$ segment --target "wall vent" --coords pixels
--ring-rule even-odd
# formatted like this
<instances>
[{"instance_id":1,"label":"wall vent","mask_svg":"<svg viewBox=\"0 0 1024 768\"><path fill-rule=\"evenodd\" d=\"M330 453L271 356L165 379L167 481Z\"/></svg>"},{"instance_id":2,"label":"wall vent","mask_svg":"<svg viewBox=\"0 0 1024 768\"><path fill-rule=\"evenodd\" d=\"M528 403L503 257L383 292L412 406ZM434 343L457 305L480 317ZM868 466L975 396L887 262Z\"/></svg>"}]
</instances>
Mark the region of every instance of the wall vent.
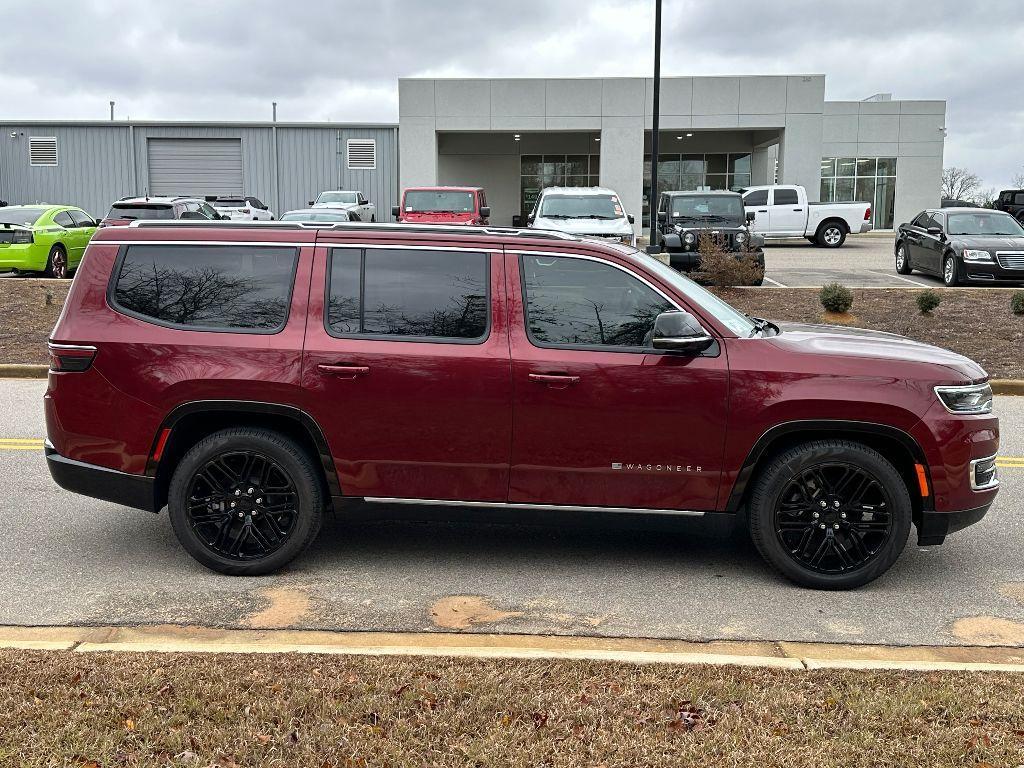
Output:
<instances>
[{"instance_id":1,"label":"wall vent","mask_svg":"<svg viewBox=\"0 0 1024 768\"><path fill-rule=\"evenodd\" d=\"M351 170L376 170L376 143L374 139L349 139L347 142L347 168Z\"/></svg>"},{"instance_id":2,"label":"wall vent","mask_svg":"<svg viewBox=\"0 0 1024 768\"><path fill-rule=\"evenodd\" d=\"M57 141L56 137L43 137L31 136L29 139L29 144L30 166L54 167L58 165Z\"/></svg>"}]
</instances>

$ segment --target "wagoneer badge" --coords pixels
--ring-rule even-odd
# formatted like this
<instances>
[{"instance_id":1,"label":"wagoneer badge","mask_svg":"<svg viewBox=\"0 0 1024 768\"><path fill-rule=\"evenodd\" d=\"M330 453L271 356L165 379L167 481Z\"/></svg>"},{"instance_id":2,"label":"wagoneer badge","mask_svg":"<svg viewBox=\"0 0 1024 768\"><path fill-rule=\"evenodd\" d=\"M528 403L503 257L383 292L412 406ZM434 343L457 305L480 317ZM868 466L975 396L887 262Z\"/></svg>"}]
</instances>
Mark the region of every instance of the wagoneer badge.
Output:
<instances>
[{"instance_id":1,"label":"wagoneer badge","mask_svg":"<svg viewBox=\"0 0 1024 768\"><path fill-rule=\"evenodd\" d=\"M614 470L630 471L659 472L689 473L693 472L698 473L702 472L702 466L669 464L641 464L612 462L610 467Z\"/></svg>"}]
</instances>

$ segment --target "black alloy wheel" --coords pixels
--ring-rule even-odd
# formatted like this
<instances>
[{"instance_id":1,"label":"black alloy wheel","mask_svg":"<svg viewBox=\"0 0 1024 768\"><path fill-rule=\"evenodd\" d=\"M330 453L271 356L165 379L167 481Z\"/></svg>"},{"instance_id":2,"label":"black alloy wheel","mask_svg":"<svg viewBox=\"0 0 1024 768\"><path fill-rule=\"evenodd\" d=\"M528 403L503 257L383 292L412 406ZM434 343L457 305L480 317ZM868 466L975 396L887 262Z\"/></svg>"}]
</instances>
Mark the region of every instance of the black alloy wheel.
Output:
<instances>
[{"instance_id":1,"label":"black alloy wheel","mask_svg":"<svg viewBox=\"0 0 1024 768\"><path fill-rule=\"evenodd\" d=\"M174 532L185 549L204 566L229 575L259 575L275 571L296 557L312 542L320 528L326 497L320 470L305 450L288 437L268 429L234 428L212 434L196 443L182 458L174 470L168 494L168 510Z\"/></svg>"},{"instance_id":2,"label":"black alloy wheel","mask_svg":"<svg viewBox=\"0 0 1024 768\"><path fill-rule=\"evenodd\" d=\"M817 440L793 447L775 458L756 476L749 503L749 523L752 539L765 560L784 575L802 586L823 589L845 589L860 586L880 576L897 560L909 536L912 513L908 486L894 466L876 450L850 440Z\"/></svg>"},{"instance_id":3,"label":"black alloy wheel","mask_svg":"<svg viewBox=\"0 0 1024 768\"><path fill-rule=\"evenodd\" d=\"M56 279L67 279L69 272L69 267L67 254L58 244L52 247L48 257L45 274Z\"/></svg>"}]
</instances>

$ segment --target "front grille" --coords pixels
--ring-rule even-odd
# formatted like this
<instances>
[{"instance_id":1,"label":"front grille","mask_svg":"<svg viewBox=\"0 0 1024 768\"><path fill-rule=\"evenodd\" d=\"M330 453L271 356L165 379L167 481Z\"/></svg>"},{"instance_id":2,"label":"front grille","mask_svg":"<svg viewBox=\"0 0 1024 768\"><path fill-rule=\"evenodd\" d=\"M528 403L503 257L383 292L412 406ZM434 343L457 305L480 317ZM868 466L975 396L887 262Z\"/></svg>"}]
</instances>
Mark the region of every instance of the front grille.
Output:
<instances>
[{"instance_id":1,"label":"front grille","mask_svg":"<svg viewBox=\"0 0 1024 768\"><path fill-rule=\"evenodd\" d=\"M996 258L999 266L1005 269L1018 270L1024 270L1024 251L1004 251L996 253Z\"/></svg>"}]
</instances>

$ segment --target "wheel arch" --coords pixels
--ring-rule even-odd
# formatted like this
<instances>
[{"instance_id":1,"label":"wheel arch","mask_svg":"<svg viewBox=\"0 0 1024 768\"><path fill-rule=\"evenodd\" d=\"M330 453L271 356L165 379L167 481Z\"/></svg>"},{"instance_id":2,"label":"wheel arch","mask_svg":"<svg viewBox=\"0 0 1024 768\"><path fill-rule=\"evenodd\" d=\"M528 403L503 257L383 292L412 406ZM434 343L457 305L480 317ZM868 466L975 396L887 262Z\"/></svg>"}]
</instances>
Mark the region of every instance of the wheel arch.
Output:
<instances>
[{"instance_id":1,"label":"wheel arch","mask_svg":"<svg viewBox=\"0 0 1024 768\"><path fill-rule=\"evenodd\" d=\"M776 456L797 445L824 437L846 439L863 444L878 451L893 464L907 485L913 508L915 524L921 520L921 512L934 508L934 491L924 452L913 436L897 427L877 423L841 420L809 420L783 423L768 429L754 444L741 467L726 503L725 512L738 513L746 503L758 472ZM928 497L922 498L918 489L917 464L923 465L929 491Z\"/></svg>"},{"instance_id":2,"label":"wheel arch","mask_svg":"<svg viewBox=\"0 0 1024 768\"><path fill-rule=\"evenodd\" d=\"M838 224L843 229L846 234L849 234L851 230L846 220L838 216L830 216L819 223L815 233L816 238L820 234L823 229L830 224Z\"/></svg>"},{"instance_id":3,"label":"wheel arch","mask_svg":"<svg viewBox=\"0 0 1024 768\"><path fill-rule=\"evenodd\" d=\"M201 439L222 429L244 426L272 429L291 438L308 451L317 462L324 488L333 501L342 498L342 493L333 458L324 433L314 418L298 407L252 401L211 400L190 402L178 406L169 413L156 433L147 463L146 475L154 478L154 510L160 510L166 505L171 478L176 467L187 451ZM165 430L170 430L163 446L159 446Z\"/></svg>"}]
</instances>

